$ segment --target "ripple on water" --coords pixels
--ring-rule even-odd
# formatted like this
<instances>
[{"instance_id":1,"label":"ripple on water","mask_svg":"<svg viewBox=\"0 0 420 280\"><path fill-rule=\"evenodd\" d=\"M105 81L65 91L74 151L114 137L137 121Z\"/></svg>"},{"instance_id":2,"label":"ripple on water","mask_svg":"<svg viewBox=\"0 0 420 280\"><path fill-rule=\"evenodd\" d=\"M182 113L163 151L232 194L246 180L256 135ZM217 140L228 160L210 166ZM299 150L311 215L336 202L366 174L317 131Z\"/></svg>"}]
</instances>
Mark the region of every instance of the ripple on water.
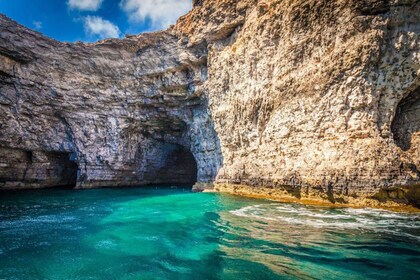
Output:
<instances>
[{"instance_id":1,"label":"ripple on water","mask_svg":"<svg viewBox=\"0 0 420 280\"><path fill-rule=\"evenodd\" d=\"M420 228L420 217L416 214L395 213L381 210L315 207L202 193L196 194L181 189L164 188L160 189L130 189L94 190L79 192L48 191L26 192L18 196L0 196L0 279L216 279L384 279L389 278L410 279L419 274L420 252L419 232Z\"/></svg>"}]
</instances>

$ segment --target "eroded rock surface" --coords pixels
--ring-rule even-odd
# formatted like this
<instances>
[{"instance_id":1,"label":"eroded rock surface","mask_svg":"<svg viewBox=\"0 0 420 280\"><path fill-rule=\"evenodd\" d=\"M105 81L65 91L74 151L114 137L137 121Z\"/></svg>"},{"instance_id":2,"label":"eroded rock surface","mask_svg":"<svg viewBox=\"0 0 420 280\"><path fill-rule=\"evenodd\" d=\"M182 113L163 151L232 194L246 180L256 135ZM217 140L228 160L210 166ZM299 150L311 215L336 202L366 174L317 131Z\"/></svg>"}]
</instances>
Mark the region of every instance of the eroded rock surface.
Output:
<instances>
[{"instance_id":1,"label":"eroded rock surface","mask_svg":"<svg viewBox=\"0 0 420 280\"><path fill-rule=\"evenodd\" d=\"M22 155L35 152L67 154L78 166L77 187L132 185L175 181L182 177L196 180L187 170L197 169L197 189L212 188L227 191L270 195L270 192L299 199L318 198L334 202L364 204L364 198L387 199L415 203L415 195L420 179L419 105L420 73L420 2L412 0L341 0L337 1L271 0L203 0L194 2L194 9L166 31L129 37L122 40L108 40L93 44L70 44L53 41L4 17L0 17L0 117L2 121L0 133L1 159L0 165L1 188L44 187L49 177L23 170L38 168ZM47 158L43 164L58 172L53 161ZM19 164L13 164L9 158L20 158Z\"/></svg>"},{"instance_id":2,"label":"eroded rock surface","mask_svg":"<svg viewBox=\"0 0 420 280\"><path fill-rule=\"evenodd\" d=\"M21 26L5 17L0 17L1 30L0 45L1 65L0 118L2 122L0 132L1 176L0 188L18 188L55 186L57 181L47 175L53 175L56 163L45 158L42 166L34 166L34 162L23 157L21 153L46 152L66 153L78 165L77 186L81 188L101 186L118 186L167 183L195 183L195 178L202 182L208 182L215 178L221 159L220 151L202 87L207 77L207 50L203 47L188 48L186 40L182 40L170 31L139 35L121 40L109 40L94 44L71 44L54 41ZM167 175L170 162L177 163L176 156L191 161L177 166L179 170ZM198 174L193 177L187 174L198 164ZM18 166L8 159L13 157L20 159ZM191 156L175 152L180 149L186 150ZM41 172L25 172L25 169L35 169Z\"/></svg>"}]
</instances>

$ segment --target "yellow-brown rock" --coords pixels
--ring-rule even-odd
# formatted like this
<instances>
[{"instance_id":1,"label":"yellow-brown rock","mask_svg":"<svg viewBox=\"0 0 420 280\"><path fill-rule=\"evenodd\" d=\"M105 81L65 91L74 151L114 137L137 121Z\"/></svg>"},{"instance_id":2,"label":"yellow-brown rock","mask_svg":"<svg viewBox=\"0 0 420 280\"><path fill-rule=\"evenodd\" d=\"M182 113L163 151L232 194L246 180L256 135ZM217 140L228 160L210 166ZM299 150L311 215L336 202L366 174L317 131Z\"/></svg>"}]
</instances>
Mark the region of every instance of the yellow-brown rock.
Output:
<instances>
[{"instance_id":1,"label":"yellow-brown rock","mask_svg":"<svg viewBox=\"0 0 420 280\"><path fill-rule=\"evenodd\" d=\"M249 193L270 189L278 193L285 192L297 199L316 196L331 202L361 204L367 199L419 205L418 190L420 179L420 6L417 0L349 0L326 1L304 0L202 0L195 1L192 11L166 31L103 41L96 44L65 44L48 39L15 23L4 17L0 17L0 156L0 188L41 187L48 181L48 176L36 176L37 171L48 174L43 164L51 163L70 164L56 159L68 154L77 166L77 186L82 187L197 181L196 190L222 187L236 189L241 186ZM61 169L55 166L51 172L57 177ZM16 164L9 165L11 158L20 158ZM42 161L33 152L45 154ZM191 169L198 174L194 179ZM8 156L13 150L16 156Z\"/></svg>"}]
</instances>

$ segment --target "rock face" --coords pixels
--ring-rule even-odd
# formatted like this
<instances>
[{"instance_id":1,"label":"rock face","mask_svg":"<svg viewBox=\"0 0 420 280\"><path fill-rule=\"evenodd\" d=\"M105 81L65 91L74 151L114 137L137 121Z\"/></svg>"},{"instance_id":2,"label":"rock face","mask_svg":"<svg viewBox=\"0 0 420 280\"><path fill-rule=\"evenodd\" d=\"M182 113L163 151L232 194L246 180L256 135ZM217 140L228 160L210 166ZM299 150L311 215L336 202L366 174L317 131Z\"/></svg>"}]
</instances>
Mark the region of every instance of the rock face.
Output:
<instances>
[{"instance_id":1,"label":"rock face","mask_svg":"<svg viewBox=\"0 0 420 280\"><path fill-rule=\"evenodd\" d=\"M412 0L346 0L330 1L300 0L204 0L195 2L193 10L166 31L133 36L120 40L107 40L93 44L68 44L51 40L4 17L0 17L0 188L25 188L75 184L79 188L167 183L196 183L196 189L212 189L260 196L320 199L331 202L363 205L384 200L416 204L420 175L420 2Z\"/></svg>"},{"instance_id":2,"label":"rock face","mask_svg":"<svg viewBox=\"0 0 420 280\"><path fill-rule=\"evenodd\" d=\"M67 184L83 188L105 186L119 186L166 183L193 184L197 181L209 182L214 179L221 162L221 155L202 86L207 78L207 53L204 47L187 48L187 41L180 38L170 31L139 35L121 40L109 40L96 44L71 44L56 42L23 27L3 16L0 20L0 53L1 57L0 108L1 129L0 134L0 188L34 188L58 185L56 178L62 168L56 165L76 163L77 169ZM52 153L68 160L61 163L48 155ZM66 184L63 178L61 185Z\"/></svg>"}]
</instances>

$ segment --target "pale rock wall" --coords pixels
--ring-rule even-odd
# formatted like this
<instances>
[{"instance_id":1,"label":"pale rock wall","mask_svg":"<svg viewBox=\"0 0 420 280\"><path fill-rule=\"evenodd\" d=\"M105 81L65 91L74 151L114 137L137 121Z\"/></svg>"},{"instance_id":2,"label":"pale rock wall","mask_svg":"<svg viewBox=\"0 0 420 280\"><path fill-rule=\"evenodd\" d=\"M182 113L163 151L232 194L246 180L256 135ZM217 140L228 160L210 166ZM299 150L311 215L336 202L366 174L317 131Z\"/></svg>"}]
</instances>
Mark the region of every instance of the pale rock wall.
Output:
<instances>
[{"instance_id":1,"label":"pale rock wall","mask_svg":"<svg viewBox=\"0 0 420 280\"><path fill-rule=\"evenodd\" d=\"M1 76L0 89L1 147L18 149L67 152L74 156L79 167L78 187L153 183L149 177L167 161L164 147L168 144L183 147L192 152L197 162L198 178L196 189L246 186L247 190L270 189L287 193L297 198L315 196L346 202L346 198L369 197L384 198L384 191L404 203L407 189L392 192L394 188L418 186L420 179L419 153L420 23L420 3L413 0L348 0L326 1L304 0L194 0L194 9L166 31L129 37L122 40L108 40L94 44L66 44L47 39L40 34L26 29L2 16L0 29Z\"/></svg>"},{"instance_id":2,"label":"pale rock wall","mask_svg":"<svg viewBox=\"0 0 420 280\"><path fill-rule=\"evenodd\" d=\"M190 37L193 44L206 39L209 44L208 66L209 78L206 84L212 115L221 144L223 166L215 181L220 185L242 185L283 189L295 196L300 197L316 192L333 200L335 196L375 196L381 189L419 184L419 107L411 112L411 132L401 130L398 132L411 134L411 148L404 152L394 139L398 131L393 134L390 129L399 103L409 95L417 96L420 84L420 4L416 1L222 1L217 6L222 9L213 9L214 1L203 1L204 7L196 7L196 12L181 19L179 32ZM222 40L214 34L230 34ZM226 26L236 26L233 30L226 31ZM243 6L252 6L243 11ZM212 27L220 25L220 30Z\"/></svg>"}]
</instances>

